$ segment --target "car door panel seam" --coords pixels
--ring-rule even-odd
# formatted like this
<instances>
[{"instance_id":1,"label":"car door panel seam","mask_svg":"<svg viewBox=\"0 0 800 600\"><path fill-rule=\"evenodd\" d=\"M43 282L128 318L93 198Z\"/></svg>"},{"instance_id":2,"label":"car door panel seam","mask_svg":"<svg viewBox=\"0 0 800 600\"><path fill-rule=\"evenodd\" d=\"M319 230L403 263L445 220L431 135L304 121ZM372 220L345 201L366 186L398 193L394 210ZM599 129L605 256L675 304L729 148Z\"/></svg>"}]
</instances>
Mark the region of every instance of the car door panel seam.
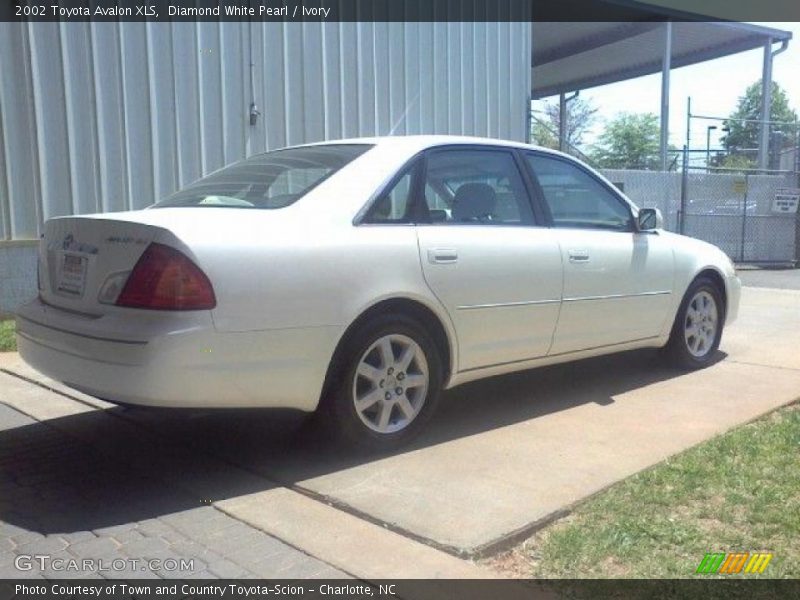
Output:
<instances>
[{"instance_id":1,"label":"car door panel seam","mask_svg":"<svg viewBox=\"0 0 800 600\"><path fill-rule=\"evenodd\" d=\"M572 297L565 297L562 302L592 301L599 300L619 299L654 296L667 295L671 295L673 291L667 290L660 291L652 291L628 294L614 294L594 296Z\"/></svg>"},{"instance_id":2,"label":"car door panel seam","mask_svg":"<svg viewBox=\"0 0 800 600\"><path fill-rule=\"evenodd\" d=\"M542 300L518 301L509 302L493 303L457 306L457 310L465 310L484 309L497 308L516 307L534 305L543 305L561 303L561 299L546 299Z\"/></svg>"}]
</instances>

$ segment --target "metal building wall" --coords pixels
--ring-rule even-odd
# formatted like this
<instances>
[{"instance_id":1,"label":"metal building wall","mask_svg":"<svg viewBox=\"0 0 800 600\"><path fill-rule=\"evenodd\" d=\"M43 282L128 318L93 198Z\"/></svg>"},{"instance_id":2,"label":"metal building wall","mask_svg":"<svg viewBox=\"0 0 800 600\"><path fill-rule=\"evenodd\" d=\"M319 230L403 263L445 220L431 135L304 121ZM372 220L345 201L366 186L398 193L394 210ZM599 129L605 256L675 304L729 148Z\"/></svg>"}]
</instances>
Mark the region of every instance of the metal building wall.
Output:
<instances>
[{"instance_id":1,"label":"metal building wall","mask_svg":"<svg viewBox=\"0 0 800 600\"><path fill-rule=\"evenodd\" d=\"M35 239L42 222L52 216L140 208L204 174L253 153L297 143L376 134L454 133L524 140L526 135L528 97L530 92L531 22L487 23L62 23L0 24L0 239ZM254 127L249 124L249 104L253 101L262 113Z\"/></svg>"}]
</instances>

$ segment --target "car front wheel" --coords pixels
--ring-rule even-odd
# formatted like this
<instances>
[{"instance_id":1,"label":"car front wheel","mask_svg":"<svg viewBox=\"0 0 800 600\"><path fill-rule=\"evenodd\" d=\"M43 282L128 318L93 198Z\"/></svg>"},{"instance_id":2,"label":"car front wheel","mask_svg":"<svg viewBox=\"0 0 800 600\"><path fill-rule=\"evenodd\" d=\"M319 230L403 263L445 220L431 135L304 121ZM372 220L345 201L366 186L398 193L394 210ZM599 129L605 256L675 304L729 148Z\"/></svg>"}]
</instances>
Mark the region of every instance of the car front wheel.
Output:
<instances>
[{"instance_id":1,"label":"car front wheel","mask_svg":"<svg viewBox=\"0 0 800 600\"><path fill-rule=\"evenodd\" d=\"M665 349L668 356L675 365L684 369L697 369L707 366L713 362L720 343L724 321L724 307L720 290L714 281L705 277L700 277L691 284L684 297L675 320L669 341Z\"/></svg>"},{"instance_id":2,"label":"car front wheel","mask_svg":"<svg viewBox=\"0 0 800 600\"><path fill-rule=\"evenodd\" d=\"M347 344L330 398L326 399L330 424L337 435L348 444L371 450L388 450L406 443L420 431L432 414L442 386L442 368L436 345L424 328L415 320L405 316L382 316L371 320L359 329Z\"/></svg>"}]
</instances>

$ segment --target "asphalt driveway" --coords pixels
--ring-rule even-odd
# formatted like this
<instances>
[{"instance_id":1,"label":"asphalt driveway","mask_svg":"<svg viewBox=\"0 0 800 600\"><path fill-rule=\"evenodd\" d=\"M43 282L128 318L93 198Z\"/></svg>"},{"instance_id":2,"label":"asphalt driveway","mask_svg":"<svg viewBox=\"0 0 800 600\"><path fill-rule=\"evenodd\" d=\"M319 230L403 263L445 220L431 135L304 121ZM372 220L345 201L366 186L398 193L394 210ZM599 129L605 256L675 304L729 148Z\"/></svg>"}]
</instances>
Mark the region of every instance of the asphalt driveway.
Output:
<instances>
[{"instance_id":1,"label":"asphalt driveway","mask_svg":"<svg viewBox=\"0 0 800 600\"><path fill-rule=\"evenodd\" d=\"M0 355L0 401L19 415L0 432L0 448L17 448L23 439L25 452L41 460L3 460L3 484L31 488L2 500L2 551L13 552L9 532L37 533L46 537L130 528L130 523L176 522L189 529L213 513L218 531L195 540L216 560L238 544L226 542L225 528L247 526L236 533L272 548L257 561L227 557L234 567L261 574L280 556L287 576L347 574L359 577L485 576L485 572L453 556L473 557L495 550L562 514L572 504L668 456L800 397L800 291L744 288L740 320L723 336L721 361L701 372L685 374L663 367L655 352L635 352L562 365L470 384L449 392L425 435L410 448L391 456L368 458L332 452L306 428L299 415L268 413L187 413L118 409L69 391L28 369L13 355ZM80 451L102 459L101 476L87 477L81 458L58 468L61 456ZM78 497L64 510L59 499L70 480L81 479L86 505ZM364 561L380 552L395 552L396 561ZM51 430L57 432L62 442L46 441Z\"/></svg>"},{"instance_id":2,"label":"asphalt driveway","mask_svg":"<svg viewBox=\"0 0 800 600\"><path fill-rule=\"evenodd\" d=\"M800 269L779 269L746 267L738 268L738 274L744 285L750 287L756 287L772 289L785 289L800 290Z\"/></svg>"}]
</instances>

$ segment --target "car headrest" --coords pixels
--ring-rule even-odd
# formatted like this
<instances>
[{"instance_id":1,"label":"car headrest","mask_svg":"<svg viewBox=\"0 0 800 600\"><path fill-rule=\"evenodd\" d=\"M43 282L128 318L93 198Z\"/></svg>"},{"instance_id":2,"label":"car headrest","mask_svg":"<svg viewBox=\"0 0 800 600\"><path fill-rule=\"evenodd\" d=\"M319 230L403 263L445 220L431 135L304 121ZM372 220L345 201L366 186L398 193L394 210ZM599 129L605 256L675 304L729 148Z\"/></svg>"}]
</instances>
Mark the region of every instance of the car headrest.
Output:
<instances>
[{"instance_id":1,"label":"car headrest","mask_svg":"<svg viewBox=\"0 0 800 600\"><path fill-rule=\"evenodd\" d=\"M490 186L484 183L467 183L460 186L456 192L453 202L452 215L454 221L467 221L485 219L494 213L497 198L494 189Z\"/></svg>"}]
</instances>

